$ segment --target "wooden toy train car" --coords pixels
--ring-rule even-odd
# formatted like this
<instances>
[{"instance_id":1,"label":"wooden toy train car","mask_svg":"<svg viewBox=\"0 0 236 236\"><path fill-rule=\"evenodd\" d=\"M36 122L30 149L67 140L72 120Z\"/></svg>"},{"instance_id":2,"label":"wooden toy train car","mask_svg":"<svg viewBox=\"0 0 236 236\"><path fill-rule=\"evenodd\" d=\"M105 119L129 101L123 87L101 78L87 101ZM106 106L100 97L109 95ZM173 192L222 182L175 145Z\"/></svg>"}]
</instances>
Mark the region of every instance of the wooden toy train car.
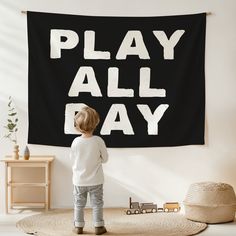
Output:
<instances>
[{"instance_id":1,"label":"wooden toy train car","mask_svg":"<svg viewBox=\"0 0 236 236\"><path fill-rule=\"evenodd\" d=\"M168 202L164 204L162 208L158 208L157 205L157 204L150 203L146 203L132 202L132 200L133 199L129 198L129 209L126 209L125 211L127 215L135 214L148 213L154 213L159 211L170 212L178 212L180 209L179 203L177 202Z\"/></svg>"},{"instance_id":2,"label":"wooden toy train car","mask_svg":"<svg viewBox=\"0 0 236 236\"><path fill-rule=\"evenodd\" d=\"M174 212L178 212L180 210L180 206L178 202L168 202L164 204L163 207L163 211L168 212L172 212L170 211Z\"/></svg>"}]
</instances>

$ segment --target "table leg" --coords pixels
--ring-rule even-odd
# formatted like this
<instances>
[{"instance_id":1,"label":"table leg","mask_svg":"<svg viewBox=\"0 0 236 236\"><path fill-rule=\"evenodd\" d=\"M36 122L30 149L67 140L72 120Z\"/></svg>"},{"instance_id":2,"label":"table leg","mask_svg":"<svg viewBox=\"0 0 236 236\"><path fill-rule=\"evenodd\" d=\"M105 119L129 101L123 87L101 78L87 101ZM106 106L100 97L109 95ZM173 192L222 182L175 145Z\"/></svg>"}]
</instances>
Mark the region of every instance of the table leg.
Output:
<instances>
[{"instance_id":1,"label":"table leg","mask_svg":"<svg viewBox=\"0 0 236 236\"><path fill-rule=\"evenodd\" d=\"M13 188L10 184L8 188L11 188L9 189L10 193L9 196L10 200L9 202L10 204L10 207L9 205L10 209L12 209L13 203ZM9 181L7 182L12 183L12 171L13 171L12 167L9 167L8 173L9 177Z\"/></svg>"},{"instance_id":2,"label":"table leg","mask_svg":"<svg viewBox=\"0 0 236 236\"><path fill-rule=\"evenodd\" d=\"M5 211L7 215L8 213L8 165L9 164L5 163Z\"/></svg>"},{"instance_id":3,"label":"table leg","mask_svg":"<svg viewBox=\"0 0 236 236\"><path fill-rule=\"evenodd\" d=\"M46 163L45 170L45 181L46 185L45 190L45 208L47 212L49 208L48 196L49 198L49 179L48 168L49 170L48 165L48 163Z\"/></svg>"}]
</instances>

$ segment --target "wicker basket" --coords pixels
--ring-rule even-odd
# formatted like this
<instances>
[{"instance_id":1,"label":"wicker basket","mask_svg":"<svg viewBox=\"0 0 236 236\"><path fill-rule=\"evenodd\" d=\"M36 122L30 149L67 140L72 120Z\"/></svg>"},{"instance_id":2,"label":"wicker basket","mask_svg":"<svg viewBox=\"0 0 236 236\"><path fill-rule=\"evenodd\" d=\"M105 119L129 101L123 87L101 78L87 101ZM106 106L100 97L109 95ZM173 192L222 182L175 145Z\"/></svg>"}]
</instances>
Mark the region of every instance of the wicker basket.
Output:
<instances>
[{"instance_id":1,"label":"wicker basket","mask_svg":"<svg viewBox=\"0 0 236 236\"><path fill-rule=\"evenodd\" d=\"M185 210L185 214L186 218L195 221L207 223L221 223L233 221L235 217L236 204L236 200L235 193L233 189L230 185L224 183L204 182L196 183L191 185L189 189L186 197L184 201Z\"/></svg>"}]
</instances>

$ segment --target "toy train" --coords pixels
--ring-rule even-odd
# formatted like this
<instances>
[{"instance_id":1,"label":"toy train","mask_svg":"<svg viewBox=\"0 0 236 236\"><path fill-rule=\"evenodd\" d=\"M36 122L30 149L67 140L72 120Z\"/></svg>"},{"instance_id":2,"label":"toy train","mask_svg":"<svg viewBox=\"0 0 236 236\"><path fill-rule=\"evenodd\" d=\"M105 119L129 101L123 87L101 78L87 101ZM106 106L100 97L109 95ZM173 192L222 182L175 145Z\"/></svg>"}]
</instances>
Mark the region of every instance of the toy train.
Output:
<instances>
[{"instance_id":1,"label":"toy train","mask_svg":"<svg viewBox=\"0 0 236 236\"><path fill-rule=\"evenodd\" d=\"M168 202L162 205L164 206L160 208L157 207L157 204L150 203L146 203L132 202L131 196L129 199L129 209L126 209L125 211L127 215L136 214L148 213L165 212L176 212L180 211L180 206L178 202Z\"/></svg>"}]
</instances>

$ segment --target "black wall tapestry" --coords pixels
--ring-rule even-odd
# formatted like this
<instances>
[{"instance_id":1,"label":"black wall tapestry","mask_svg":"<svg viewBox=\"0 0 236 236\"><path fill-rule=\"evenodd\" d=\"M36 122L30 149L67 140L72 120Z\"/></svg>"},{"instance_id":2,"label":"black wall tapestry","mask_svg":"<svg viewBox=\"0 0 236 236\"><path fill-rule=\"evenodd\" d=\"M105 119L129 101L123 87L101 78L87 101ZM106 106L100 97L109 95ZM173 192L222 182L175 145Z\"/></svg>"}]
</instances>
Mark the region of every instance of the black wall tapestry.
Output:
<instances>
[{"instance_id":1,"label":"black wall tapestry","mask_svg":"<svg viewBox=\"0 0 236 236\"><path fill-rule=\"evenodd\" d=\"M99 112L101 121L95 132L104 139L108 147L147 147L174 146L196 144L204 144L205 94L205 83L204 68L205 46L206 14L204 13L190 15L155 17L114 17L70 15L32 12L27 12L29 56L29 124L28 143L35 144L62 146L69 147L73 139L79 134L74 127L74 115L85 105L91 106Z\"/></svg>"}]
</instances>

